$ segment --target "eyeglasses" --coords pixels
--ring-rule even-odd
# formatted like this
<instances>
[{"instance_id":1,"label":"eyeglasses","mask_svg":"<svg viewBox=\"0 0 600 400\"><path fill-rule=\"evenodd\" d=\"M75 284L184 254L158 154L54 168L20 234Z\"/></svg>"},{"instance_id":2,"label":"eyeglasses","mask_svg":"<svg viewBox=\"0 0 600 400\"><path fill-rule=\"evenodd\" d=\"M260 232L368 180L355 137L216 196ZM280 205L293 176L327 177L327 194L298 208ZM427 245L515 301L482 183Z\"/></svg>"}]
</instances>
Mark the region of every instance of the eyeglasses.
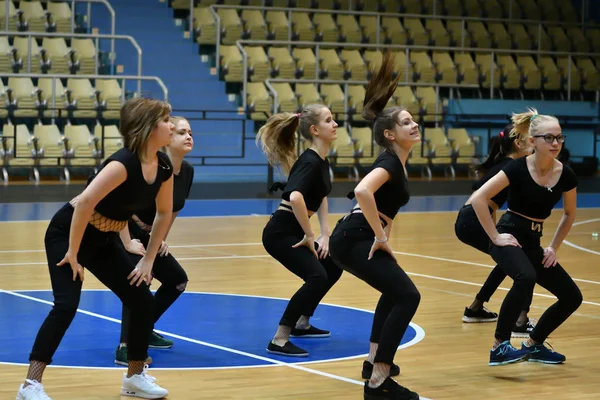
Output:
<instances>
[{"instance_id":1,"label":"eyeglasses","mask_svg":"<svg viewBox=\"0 0 600 400\"><path fill-rule=\"evenodd\" d=\"M555 136L551 134L546 134L540 135L542 134L538 135L534 135L533 137L536 138L540 137L543 138L546 143L551 144L556 140L559 144L561 144L565 142L566 136L561 134L556 136Z\"/></svg>"}]
</instances>

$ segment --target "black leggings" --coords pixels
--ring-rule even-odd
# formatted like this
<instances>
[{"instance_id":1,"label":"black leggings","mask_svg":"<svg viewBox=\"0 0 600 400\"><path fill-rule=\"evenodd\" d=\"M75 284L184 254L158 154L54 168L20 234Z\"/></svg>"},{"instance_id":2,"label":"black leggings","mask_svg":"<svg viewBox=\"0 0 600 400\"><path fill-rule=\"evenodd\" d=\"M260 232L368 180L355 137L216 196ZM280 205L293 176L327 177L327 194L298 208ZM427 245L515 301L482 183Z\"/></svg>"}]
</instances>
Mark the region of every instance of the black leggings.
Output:
<instances>
[{"instance_id":1,"label":"black leggings","mask_svg":"<svg viewBox=\"0 0 600 400\"><path fill-rule=\"evenodd\" d=\"M262 239L264 247L268 253L290 271L302 279L305 283L293 296L288 303L279 324L285 326L294 328L300 316L312 316L319 303L329 290L339 279L342 273L341 269L337 267L329 255L323 259L319 259L305 246L295 248L291 247L303 239L304 233L293 213L287 211L279 210L273 213L263 232ZM315 242L315 247L319 246Z\"/></svg>"},{"instance_id":2,"label":"black leggings","mask_svg":"<svg viewBox=\"0 0 600 400\"><path fill-rule=\"evenodd\" d=\"M489 255L491 242L487 234L481 225L474 210L470 204L462 207L458 214L455 224L455 232L458 239L462 242L484 253ZM503 281L507 275L497 264L490 273L477 295L475 299L485 302L489 302L491 297ZM525 301L522 308L523 311L529 312L532 299L530 295Z\"/></svg>"},{"instance_id":3,"label":"black leggings","mask_svg":"<svg viewBox=\"0 0 600 400\"><path fill-rule=\"evenodd\" d=\"M156 323L160 318L185 290L188 280L187 274L181 266L173 256L170 254L164 257L159 255L156 256L152 271L154 278L161 282L161 285L156 292L154 296L155 300L155 310L153 323ZM121 334L120 339L121 343L126 343L129 336L129 328L131 320L131 310L123 304L122 311L122 315ZM144 231L134 222L130 220L129 225L129 230L132 239L138 239L147 248L150 237L148 233ZM141 260L142 256L130 253L127 254L134 266Z\"/></svg>"},{"instance_id":4,"label":"black leggings","mask_svg":"<svg viewBox=\"0 0 600 400\"><path fill-rule=\"evenodd\" d=\"M131 285L127 277L135 267L124 248L117 232L102 232L88 224L83 236L77 257L80 264L89 271L120 298L123 303L131 309L131 326L128 339L128 356L130 361L142 361L147 358L148 340L153 325L154 307L154 299L147 284L143 283L138 286ZM53 217L46 232L45 245L54 299L54 305L37 334L29 360L49 364L64 335L76 314L80 299L82 282L79 278L73 281L71 268L69 264L59 267L55 265L62 260L68 250L70 227L74 209L68 202Z\"/></svg>"},{"instance_id":5,"label":"black leggings","mask_svg":"<svg viewBox=\"0 0 600 400\"><path fill-rule=\"evenodd\" d=\"M505 298L501 307L496 329L495 336L500 341L510 340L511 330L517 320L520 310L520 306L533 291L536 282L557 297L557 301L543 313L539 321L529 336L537 342L542 342L572 314L581 304L583 300L581 292L569 275L558 262L554 267L545 268L542 263L543 255L543 250L540 246L542 224L536 223L508 211L501 218L497 226L498 233L510 233L518 240L522 247L510 246L491 246L491 255L503 271L514 280L513 286Z\"/></svg>"},{"instance_id":6,"label":"black leggings","mask_svg":"<svg viewBox=\"0 0 600 400\"><path fill-rule=\"evenodd\" d=\"M374 361L392 365L394 356L404 334L420 303L420 294L415 285L390 254L381 250L376 251L371 260L367 259L374 240L375 235L363 215L359 213L347 215L339 221L332 234L330 245L331 256L343 269L354 275L382 293L375 310L370 338L371 343L378 343L378 347Z\"/></svg>"}]
</instances>

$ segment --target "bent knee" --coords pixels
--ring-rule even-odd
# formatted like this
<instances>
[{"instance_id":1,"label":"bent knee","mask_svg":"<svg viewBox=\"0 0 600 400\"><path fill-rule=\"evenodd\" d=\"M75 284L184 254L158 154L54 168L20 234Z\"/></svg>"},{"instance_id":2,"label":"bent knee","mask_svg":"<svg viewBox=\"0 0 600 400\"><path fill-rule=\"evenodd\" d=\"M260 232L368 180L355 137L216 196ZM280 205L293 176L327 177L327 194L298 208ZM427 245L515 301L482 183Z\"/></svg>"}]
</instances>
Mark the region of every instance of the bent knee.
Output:
<instances>
[{"instance_id":1,"label":"bent knee","mask_svg":"<svg viewBox=\"0 0 600 400\"><path fill-rule=\"evenodd\" d=\"M186 290L188 281L187 280L175 286L176 290L179 292L184 292Z\"/></svg>"}]
</instances>

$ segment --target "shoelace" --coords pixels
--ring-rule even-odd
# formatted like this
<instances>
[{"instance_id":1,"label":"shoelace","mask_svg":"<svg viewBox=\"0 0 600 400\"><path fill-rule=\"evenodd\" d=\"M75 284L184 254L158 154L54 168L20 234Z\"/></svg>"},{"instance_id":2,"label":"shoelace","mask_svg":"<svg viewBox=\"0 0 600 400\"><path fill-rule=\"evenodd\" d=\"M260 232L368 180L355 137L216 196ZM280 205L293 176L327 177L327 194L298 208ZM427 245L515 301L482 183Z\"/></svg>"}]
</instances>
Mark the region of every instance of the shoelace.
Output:
<instances>
[{"instance_id":1,"label":"shoelace","mask_svg":"<svg viewBox=\"0 0 600 400\"><path fill-rule=\"evenodd\" d=\"M156 378L152 376L147 374L148 366L149 365L145 364L143 370L143 371L140 375L149 382L153 384L156 380Z\"/></svg>"},{"instance_id":2,"label":"shoelace","mask_svg":"<svg viewBox=\"0 0 600 400\"><path fill-rule=\"evenodd\" d=\"M36 380L32 380L26 379L26 381L31 389L37 396L43 400L51 400L51 399L45 392L42 384Z\"/></svg>"}]
</instances>

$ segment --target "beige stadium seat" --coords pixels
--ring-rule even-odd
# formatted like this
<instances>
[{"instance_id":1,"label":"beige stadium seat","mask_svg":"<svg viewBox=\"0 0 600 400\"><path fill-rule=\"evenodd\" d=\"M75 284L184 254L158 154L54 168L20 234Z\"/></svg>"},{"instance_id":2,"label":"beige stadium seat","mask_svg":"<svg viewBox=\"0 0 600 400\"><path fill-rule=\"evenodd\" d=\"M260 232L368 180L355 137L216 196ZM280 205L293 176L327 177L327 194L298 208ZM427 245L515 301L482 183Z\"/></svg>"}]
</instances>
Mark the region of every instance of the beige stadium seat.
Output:
<instances>
[{"instance_id":1,"label":"beige stadium seat","mask_svg":"<svg viewBox=\"0 0 600 400\"><path fill-rule=\"evenodd\" d=\"M235 46L220 45L220 58L221 73L224 77L224 80L228 82L242 82L243 78L243 58L238 48Z\"/></svg>"},{"instance_id":2,"label":"beige stadium seat","mask_svg":"<svg viewBox=\"0 0 600 400\"><path fill-rule=\"evenodd\" d=\"M41 166L61 166L65 164L64 158L66 154L66 151L64 138L56 125L35 125L33 136L37 139L38 153L38 161Z\"/></svg>"},{"instance_id":3,"label":"beige stadium seat","mask_svg":"<svg viewBox=\"0 0 600 400\"><path fill-rule=\"evenodd\" d=\"M259 10L246 10L242 10L241 19L244 25L244 30L251 40L265 40L267 37L267 25L263 16L262 12Z\"/></svg>"},{"instance_id":4,"label":"beige stadium seat","mask_svg":"<svg viewBox=\"0 0 600 400\"><path fill-rule=\"evenodd\" d=\"M99 166L100 162L107 158L123 147L123 139L116 125L110 125L102 126L98 124L94 129L94 137L95 149L93 153L97 161L97 165Z\"/></svg>"},{"instance_id":5,"label":"beige stadium seat","mask_svg":"<svg viewBox=\"0 0 600 400\"><path fill-rule=\"evenodd\" d=\"M471 39L467 24L463 32L461 21L457 20L446 20L446 28L448 33L457 46L462 46L463 41L464 39L464 47L470 47Z\"/></svg>"},{"instance_id":6,"label":"beige stadium seat","mask_svg":"<svg viewBox=\"0 0 600 400\"><path fill-rule=\"evenodd\" d=\"M463 15L463 7L461 1L462 0L444 0L445 10L447 15L453 16L457 16L459 17Z\"/></svg>"},{"instance_id":7,"label":"beige stadium seat","mask_svg":"<svg viewBox=\"0 0 600 400\"><path fill-rule=\"evenodd\" d=\"M360 43L362 38L362 32L360 27L354 15L338 15L337 19L337 23L339 28L340 37L347 43Z\"/></svg>"},{"instance_id":8,"label":"beige stadium seat","mask_svg":"<svg viewBox=\"0 0 600 400\"><path fill-rule=\"evenodd\" d=\"M12 77L8 79L8 88L12 90L10 97L17 102L17 108L14 112L15 117L34 118L38 116L38 111L35 105L35 101L37 100L35 93L35 88L30 78L18 78Z\"/></svg>"},{"instance_id":9,"label":"beige stadium seat","mask_svg":"<svg viewBox=\"0 0 600 400\"><path fill-rule=\"evenodd\" d=\"M408 38L407 33L402 25L400 21L397 17L385 17L385 16L381 18L381 23L383 30L385 33L386 42L393 44L406 44Z\"/></svg>"},{"instance_id":10,"label":"beige stadium seat","mask_svg":"<svg viewBox=\"0 0 600 400\"><path fill-rule=\"evenodd\" d=\"M337 25L333 19L332 14L322 13L314 13L312 20L318 38L319 38L324 42L336 42L339 40L340 36Z\"/></svg>"},{"instance_id":11,"label":"beige stadium seat","mask_svg":"<svg viewBox=\"0 0 600 400\"><path fill-rule=\"evenodd\" d=\"M211 13L208 7L196 7L194 10L194 30L196 34L196 43L203 44L216 45L216 35L217 25L216 21L214 17Z\"/></svg>"},{"instance_id":12,"label":"beige stadium seat","mask_svg":"<svg viewBox=\"0 0 600 400\"><path fill-rule=\"evenodd\" d=\"M293 57L296 62L296 66L299 71L302 71L302 77L306 79L315 79L316 75L316 65L317 61L312 49L310 48L301 48L297 47L292 50Z\"/></svg>"},{"instance_id":13,"label":"beige stadium seat","mask_svg":"<svg viewBox=\"0 0 600 400\"><path fill-rule=\"evenodd\" d=\"M476 47L481 48L491 48L492 41L491 36L487 30L482 22L469 21L467 24L467 29L469 33L471 38L475 43Z\"/></svg>"},{"instance_id":14,"label":"beige stadium seat","mask_svg":"<svg viewBox=\"0 0 600 400\"><path fill-rule=\"evenodd\" d=\"M537 90L541 89L541 81L542 76L540 70L531 56L527 55L518 55L516 63L523 73L524 77L525 77L524 88L528 90Z\"/></svg>"},{"instance_id":15,"label":"beige stadium seat","mask_svg":"<svg viewBox=\"0 0 600 400\"><path fill-rule=\"evenodd\" d=\"M249 77L251 81L263 82L270 77L271 69L271 65L269 59L262 46L245 46L244 49L247 53L249 73Z\"/></svg>"},{"instance_id":16,"label":"beige stadium seat","mask_svg":"<svg viewBox=\"0 0 600 400\"><path fill-rule=\"evenodd\" d=\"M8 137L8 146L12 151L9 162L9 166L34 166L35 146L33 137L25 124L16 125L16 146L12 138L15 136L15 125L4 124L3 129L2 136Z\"/></svg>"},{"instance_id":17,"label":"beige stadium seat","mask_svg":"<svg viewBox=\"0 0 600 400\"><path fill-rule=\"evenodd\" d=\"M321 48L319 52L320 64L320 71L326 72L327 79L334 80L344 80L344 67L341 60L337 54L336 50L332 49L327 49Z\"/></svg>"},{"instance_id":18,"label":"beige stadium seat","mask_svg":"<svg viewBox=\"0 0 600 400\"><path fill-rule=\"evenodd\" d=\"M471 164L475 156L476 148L476 141L468 135L467 131L463 128L450 128L448 131L448 140L455 156L456 164Z\"/></svg>"},{"instance_id":19,"label":"beige stadium seat","mask_svg":"<svg viewBox=\"0 0 600 400\"><path fill-rule=\"evenodd\" d=\"M334 161L335 166L344 165L353 165L355 161L354 157L355 155L355 145L353 139L349 135L347 129L341 126L338 126L336 134L336 139L331 145L330 156Z\"/></svg>"},{"instance_id":20,"label":"beige stadium seat","mask_svg":"<svg viewBox=\"0 0 600 400\"><path fill-rule=\"evenodd\" d=\"M373 44L377 43L377 17L373 16L361 15L359 17L359 25L362 31L362 37L364 38L365 42ZM384 33L380 31L380 43L383 43L384 39Z\"/></svg>"},{"instance_id":21,"label":"beige stadium seat","mask_svg":"<svg viewBox=\"0 0 600 400\"><path fill-rule=\"evenodd\" d=\"M400 82L413 81L414 71L413 65L408 61L405 51L399 51L394 53L395 59L395 70L398 74L400 76L399 80Z\"/></svg>"},{"instance_id":22,"label":"beige stadium seat","mask_svg":"<svg viewBox=\"0 0 600 400\"><path fill-rule=\"evenodd\" d=\"M337 115L337 120L343 120L346 110L344 106L345 100L345 95L339 84L320 84L320 95L323 100L323 102L330 110L332 114Z\"/></svg>"},{"instance_id":23,"label":"beige stadium seat","mask_svg":"<svg viewBox=\"0 0 600 400\"><path fill-rule=\"evenodd\" d=\"M269 93L263 82L249 82L247 86L247 101L248 107L251 111L250 116L251 119L261 121L266 121L271 114L272 108L272 98Z\"/></svg>"},{"instance_id":24,"label":"beige stadium seat","mask_svg":"<svg viewBox=\"0 0 600 400\"><path fill-rule=\"evenodd\" d=\"M221 43L229 45L235 44L237 40L241 39L243 28L242 23L235 9L228 9L220 8L216 11L218 15L221 20L221 27L223 34L221 37Z\"/></svg>"},{"instance_id":25,"label":"beige stadium seat","mask_svg":"<svg viewBox=\"0 0 600 400\"><path fill-rule=\"evenodd\" d=\"M484 13L487 17L488 18L503 18L503 10L501 6L497 0L487 0L483 2L482 3ZM502 1L503 0L499 0L501 3Z\"/></svg>"},{"instance_id":26,"label":"beige stadium seat","mask_svg":"<svg viewBox=\"0 0 600 400\"><path fill-rule=\"evenodd\" d=\"M496 62L492 62L492 53L477 53L475 57L475 62L479 69L480 76L481 86L485 88L490 88L492 79L492 65L494 65L493 80L494 84L494 88L500 88L501 71Z\"/></svg>"},{"instance_id":27,"label":"beige stadium seat","mask_svg":"<svg viewBox=\"0 0 600 400\"><path fill-rule=\"evenodd\" d=\"M571 2L563 1L557 1L556 4L561 16L561 20L571 22L578 22L581 14L580 11L576 10Z\"/></svg>"},{"instance_id":28,"label":"beige stadium seat","mask_svg":"<svg viewBox=\"0 0 600 400\"><path fill-rule=\"evenodd\" d=\"M22 68L19 72L28 72L28 68L29 58L31 61L31 73L41 73L40 61L41 57L40 49L35 39L36 38L31 38L31 48L29 52L28 43L28 37L15 37L13 43L13 48L17 50L17 57L22 63Z\"/></svg>"},{"instance_id":29,"label":"beige stadium seat","mask_svg":"<svg viewBox=\"0 0 600 400\"><path fill-rule=\"evenodd\" d=\"M434 19L426 19L425 23L426 27L430 34L430 35L436 46L450 46L451 44L452 35L448 33L448 32L444 26L442 20Z\"/></svg>"},{"instance_id":30,"label":"beige stadium seat","mask_svg":"<svg viewBox=\"0 0 600 400\"><path fill-rule=\"evenodd\" d=\"M452 163L452 149L449 141L442 128L426 128L424 136L432 154L431 159L431 164L436 165L443 165L445 168L445 172L449 171L453 179L455 175L455 172Z\"/></svg>"},{"instance_id":31,"label":"beige stadium seat","mask_svg":"<svg viewBox=\"0 0 600 400\"><path fill-rule=\"evenodd\" d=\"M423 26L420 20L416 18L404 18L404 27L408 33L409 41L414 45L421 45L425 46L429 44L429 36L427 32Z\"/></svg>"},{"instance_id":32,"label":"beige stadium seat","mask_svg":"<svg viewBox=\"0 0 600 400\"><path fill-rule=\"evenodd\" d=\"M56 24L56 28L58 33L71 33L71 22L72 14L69 3L63 2L51 2L53 1L47 3L47 10L51 15L52 21ZM189 8L189 1L188 3L188 10Z\"/></svg>"},{"instance_id":33,"label":"beige stadium seat","mask_svg":"<svg viewBox=\"0 0 600 400\"><path fill-rule=\"evenodd\" d=\"M67 117L66 105L67 97L65 89L61 80L60 79L44 78L38 78L38 87L42 92L42 97L47 103L48 109L44 111L44 117L48 118L55 117ZM54 109L52 105L53 80L54 82Z\"/></svg>"},{"instance_id":34,"label":"beige stadium seat","mask_svg":"<svg viewBox=\"0 0 600 400\"><path fill-rule=\"evenodd\" d=\"M93 137L87 125L65 125L64 136L67 140L67 145L69 158L67 158L68 165L75 166L93 166L97 163L94 157L94 144Z\"/></svg>"},{"instance_id":35,"label":"beige stadium seat","mask_svg":"<svg viewBox=\"0 0 600 400\"><path fill-rule=\"evenodd\" d=\"M432 61L440 80L439 81L440 83L453 84L457 83L458 73L457 69L452 60L448 52L434 52L432 55Z\"/></svg>"},{"instance_id":36,"label":"beige stadium seat","mask_svg":"<svg viewBox=\"0 0 600 400\"><path fill-rule=\"evenodd\" d=\"M373 136L371 129L370 127L358 128L356 127L352 129L352 139L356 141L357 157L358 164L366 167L371 166L380 153L381 149L375 142Z\"/></svg>"},{"instance_id":37,"label":"beige stadium seat","mask_svg":"<svg viewBox=\"0 0 600 400\"><path fill-rule=\"evenodd\" d=\"M469 53L455 53L454 62L457 68L462 83L469 84L479 84L479 73L475 64Z\"/></svg>"},{"instance_id":38,"label":"beige stadium seat","mask_svg":"<svg viewBox=\"0 0 600 400\"><path fill-rule=\"evenodd\" d=\"M512 38L512 43L515 43L517 49L524 50L528 50L532 48L535 43L535 39L529 35L525 28L523 24L517 23L509 23L507 26L509 34Z\"/></svg>"},{"instance_id":39,"label":"beige stadium seat","mask_svg":"<svg viewBox=\"0 0 600 400\"><path fill-rule=\"evenodd\" d=\"M301 109L308 105L313 104L322 104L323 100L320 95L315 85L311 83L297 83L295 89L299 104Z\"/></svg>"},{"instance_id":40,"label":"beige stadium seat","mask_svg":"<svg viewBox=\"0 0 600 400\"><path fill-rule=\"evenodd\" d=\"M8 5L9 3L9 29L7 30L13 31L17 31L17 9L15 6L14 1L9 0ZM2 0L0 3L0 29L4 31L6 30L6 1Z\"/></svg>"},{"instance_id":41,"label":"beige stadium seat","mask_svg":"<svg viewBox=\"0 0 600 400\"><path fill-rule=\"evenodd\" d=\"M567 30L567 34L573 45L574 50L577 52L583 52L585 53L590 52L591 48L590 49L590 44L580 28L578 27L568 27Z\"/></svg>"},{"instance_id":42,"label":"beige stadium seat","mask_svg":"<svg viewBox=\"0 0 600 400\"><path fill-rule=\"evenodd\" d=\"M28 24L30 32L46 32L46 13L42 7L41 2L37 1L20 1L19 10L23 12L23 18Z\"/></svg>"},{"instance_id":43,"label":"beige stadium seat","mask_svg":"<svg viewBox=\"0 0 600 400\"><path fill-rule=\"evenodd\" d=\"M365 87L361 85L348 85L348 104L350 109L354 111L353 120L358 121L363 121L364 119L362 116L365 94Z\"/></svg>"},{"instance_id":44,"label":"beige stadium seat","mask_svg":"<svg viewBox=\"0 0 600 400\"><path fill-rule=\"evenodd\" d=\"M95 69L96 63L95 59L97 55L96 49L94 43L91 39L77 39L73 38L71 41L71 49L76 51L75 55L75 59L79 62L80 68L78 72L79 74L90 75L96 73Z\"/></svg>"},{"instance_id":45,"label":"beige stadium seat","mask_svg":"<svg viewBox=\"0 0 600 400\"><path fill-rule=\"evenodd\" d=\"M106 106L106 110L102 114L104 119L120 119L120 110L122 106L123 94L122 90L117 79L96 79L95 84L96 90L100 91L99 97L101 102L105 102Z\"/></svg>"},{"instance_id":46,"label":"beige stadium seat","mask_svg":"<svg viewBox=\"0 0 600 400\"><path fill-rule=\"evenodd\" d=\"M511 49L512 46L511 39L503 24L501 23L488 23L488 30L492 41L496 46L497 48L504 49Z\"/></svg>"},{"instance_id":47,"label":"beige stadium seat","mask_svg":"<svg viewBox=\"0 0 600 400\"><path fill-rule=\"evenodd\" d=\"M370 77L371 73L379 69L381 65L382 61L382 52L375 50L365 50L364 54L364 58L367 65L368 77Z\"/></svg>"},{"instance_id":48,"label":"beige stadium seat","mask_svg":"<svg viewBox=\"0 0 600 400\"><path fill-rule=\"evenodd\" d=\"M281 11L267 11L266 14L265 19L267 23L270 37L275 40L288 40L288 27L289 23L285 12Z\"/></svg>"},{"instance_id":49,"label":"beige stadium seat","mask_svg":"<svg viewBox=\"0 0 600 400\"><path fill-rule=\"evenodd\" d=\"M415 88L415 95L420 103L420 107L421 111L425 113L424 121L438 121L442 119L442 115L436 115L442 113L442 106L436 95L434 87L425 87L421 86ZM437 108L437 114L436 111L436 106Z\"/></svg>"},{"instance_id":50,"label":"beige stadium seat","mask_svg":"<svg viewBox=\"0 0 600 400\"><path fill-rule=\"evenodd\" d=\"M580 91L582 88L581 76L581 72L575 60L572 57L571 62L571 91ZM568 89L569 66L569 61L568 57L557 57L557 65L560 71L562 77L563 83L563 89L566 90Z\"/></svg>"},{"instance_id":51,"label":"beige stadium seat","mask_svg":"<svg viewBox=\"0 0 600 400\"><path fill-rule=\"evenodd\" d=\"M69 57L70 50L67 46L65 40L62 38L43 38L42 47L46 52L51 62L51 67L50 72L53 74L68 74L69 72L70 55Z\"/></svg>"},{"instance_id":52,"label":"beige stadium seat","mask_svg":"<svg viewBox=\"0 0 600 400\"><path fill-rule=\"evenodd\" d=\"M572 45L564 30L562 26L548 26L547 29L548 35L551 39L554 45L556 51L571 51Z\"/></svg>"},{"instance_id":53,"label":"beige stadium seat","mask_svg":"<svg viewBox=\"0 0 600 400\"><path fill-rule=\"evenodd\" d=\"M275 47L273 46L268 48L268 55L271 60L271 65L272 69L276 72L278 78L283 79L294 79L296 76L296 62L292 57L287 47Z\"/></svg>"},{"instance_id":54,"label":"beige stadium seat","mask_svg":"<svg viewBox=\"0 0 600 400\"><path fill-rule=\"evenodd\" d=\"M543 56L538 59L538 64L544 83L544 90L553 90L557 91L561 89L562 81L561 74L556 64L552 58L548 56Z\"/></svg>"},{"instance_id":55,"label":"beige stadium seat","mask_svg":"<svg viewBox=\"0 0 600 400\"><path fill-rule=\"evenodd\" d=\"M479 0L464 0L464 8L467 14L467 16L472 17L480 18L483 14Z\"/></svg>"},{"instance_id":56,"label":"beige stadium seat","mask_svg":"<svg viewBox=\"0 0 600 400\"><path fill-rule=\"evenodd\" d=\"M76 110L72 113L75 118L97 118L97 112L95 108L96 96L96 91L93 87L89 79L73 78L69 78L67 81L67 88L70 93L68 96L70 102L75 102L76 106Z\"/></svg>"},{"instance_id":57,"label":"beige stadium seat","mask_svg":"<svg viewBox=\"0 0 600 400\"><path fill-rule=\"evenodd\" d=\"M419 110L419 102L412 89L408 86L398 86L395 91L392 98L394 102L394 104L403 108L404 108L416 118L418 114Z\"/></svg>"},{"instance_id":58,"label":"beige stadium seat","mask_svg":"<svg viewBox=\"0 0 600 400\"><path fill-rule=\"evenodd\" d=\"M502 87L506 89L519 89L521 86L521 80L522 76L520 71L517 65L513 59L511 55L502 54L498 54L497 59L497 64L501 71L502 79L503 80Z\"/></svg>"},{"instance_id":59,"label":"beige stadium seat","mask_svg":"<svg viewBox=\"0 0 600 400\"><path fill-rule=\"evenodd\" d=\"M426 51L412 51L409 56L410 56L410 60L415 72L418 74L418 79L415 79L415 81L426 83L431 83L435 82L435 78L436 72L434 67Z\"/></svg>"},{"instance_id":60,"label":"beige stadium seat","mask_svg":"<svg viewBox=\"0 0 600 400\"><path fill-rule=\"evenodd\" d=\"M8 37L4 36L0 36L0 73L13 73L12 66L12 46L9 45Z\"/></svg>"},{"instance_id":61,"label":"beige stadium seat","mask_svg":"<svg viewBox=\"0 0 600 400\"><path fill-rule=\"evenodd\" d=\"M400 5L396 1L395 9L394 11L387 11L387 8L386 9L387 12L403 12L411 14L421 14L423 11L423 5L425 5L427 10L432 10L432 0L423 0L422 3L431 3L427 5L423 4L422 5L420 0L400 0ZM440 7L439 0L438 1L438 14L441 10ZM388 5L392 7L392 4Z\"/></svg>"},{"instance_id":62,"label":"beige stadium seat","mask_svg":"<svg viewBox=\"0 0 600 400\"><path fill-rule=\"evenodd\" d=\"M421 176L426 176L430 181L432 177L431 170L429 166L429 153L430 155L429 148L426 143L425 146L420 142L413 145L411 149L410 155L408 161L408 166L420 166Z\"/></svg>"},{"instance_id":63,"label":"beige stadium seat","mask_svg":"<svg viewBox=\"0 0 600 400\"><path fill-rule=\"evenodd\" d=\"M581 71L583 78L583 89L586 91L595 91L600 89L600 74L598 70L589 57L576 57L575 60Z\"/></svg>"},{"instance_id":64,"label":"beige stadium seat","mask_svg":"<svg viewBox=\"0 0 600 400\"><path fill-rule=\"evenodd\" d=\"M0 118L6 118L8 115L8 111L5 107L7 104L7 100L8 98L6 88L4 84L0 78L0 106L1 104L0 111Z\"/></svg>"},{"instance_id":65,"label":"beige stadium seat","mask_svg":"<svg viewBox=\"0 0 600 400\"><path fill-rule=\"evenodd\" d=\"M539 28L539 24L527 24L526 27L530 35L533 38L535 45L536 50L541 42L541 50L546 51L552 51L552 42L543 24L541 30Z\"/></svg>"},{"instance_id":66,"label":"beige stadium seat","mask_svg":"<svg viewBox=\"0 0 600 400\"><path fill-rule=\"evenodd\" d=\"M352 80L367 80L367 66L360 53L357 49L347 49L341 51L340 57L344 65L345 70L350 76Z\"/></svg>"},{"instance_id":67,"label":"beige stadium seat","mask_svg":"<svg viewBox=\"0 0 600 400\"><path fill-rule=\"evenodd\" d=\"M292 28L294 37L300 41L314 41L316 36L316 30L311 21L309 17L308 13L302 12L293 12L291 18ZM286 38L287 36L287 30L286 32Z\"/></svg>"},{"instance_id":68,"label":"beige stadium seat","mask_svg":"<svg viewBox=\"0 0 600 400\"><path fill-rule=\"evenodd\" d=\"M289 83L272 83L273 89L277 92L279 107L278 112L286 112L297 113L299 108L298 104L298 100Z\"/></svg>"}]
</instances>

